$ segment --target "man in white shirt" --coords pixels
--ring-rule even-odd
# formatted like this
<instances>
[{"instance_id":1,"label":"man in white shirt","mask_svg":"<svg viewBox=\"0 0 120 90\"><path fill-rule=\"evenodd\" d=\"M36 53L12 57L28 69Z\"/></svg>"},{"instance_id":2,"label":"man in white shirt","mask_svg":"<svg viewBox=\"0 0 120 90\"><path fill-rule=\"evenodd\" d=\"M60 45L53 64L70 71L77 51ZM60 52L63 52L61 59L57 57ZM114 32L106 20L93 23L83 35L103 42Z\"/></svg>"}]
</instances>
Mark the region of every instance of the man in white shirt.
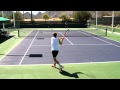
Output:
<instances>
[{"instance_id":1,"label":"man in white shirt","mask_svg":"<svg viewBox=\"0 0 120 90\"><path fill-rule=\"evenodd\" d=\"M64 38L65 37L57 38L57 33L53 33L53 37L51 37L51 50L54 62L54 65L53 63L52 67L56 67L56 65L57 63L60 67L60 73L62 71L63 67L56 58L59 52L59 50L58 45L62 45Z\"/></svg>"}]
</instances>

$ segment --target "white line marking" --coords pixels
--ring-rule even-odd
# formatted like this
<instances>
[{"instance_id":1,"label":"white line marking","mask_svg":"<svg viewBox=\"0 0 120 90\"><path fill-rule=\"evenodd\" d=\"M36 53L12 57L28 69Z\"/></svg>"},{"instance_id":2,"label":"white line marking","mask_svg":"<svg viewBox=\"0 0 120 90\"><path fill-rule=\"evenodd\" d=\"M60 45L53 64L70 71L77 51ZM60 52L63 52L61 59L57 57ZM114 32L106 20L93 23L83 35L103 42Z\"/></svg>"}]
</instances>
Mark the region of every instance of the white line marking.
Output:
<instances>
[{"instance_id":1,"label":"white line marking","mask_svg":"<svg viewBox=\"0 0 120 90\"><path fill-rule=\"evenodd\" d=\"M101 46L106 45L112 45L110 44L73 44L76 45L88 45L86 46L91 45L92 46L93 45L99 46L103 45Z\"/></svg>"},{"instance_id":2,"label":"white line marking","mask_svg":"<svg viewBox=\"0 0 120 90\"><path fill-rule=\"evenodd\" d=\"M25 57L32 44L36 37L39 31L38 31L32 41L25 53L21 60L19 64L20 65Z\"/></svg>"},{"instance_id":3,"label":"white line marking","mask_svg":"<svg viewBox=\"0 0 120 90\"><path fill-rule=\"evenodd\" d=\"M93 36L83 32L80 33L83 33L89 36L92 36L92 37L102 41L108 43L117 47L120 47L120 46L117 45L104 40L97 37L95 37ZM78 32L80 32L79 30Z\"/></svg>"},{"instance_id":4,"label":"white line marking","mask_svg":"<svg viewBox=\"0 0 120 90\"><path fill-rule=\"evenodd\" d=\"M101 63L105 64L103 63L120 63L120 61L106 61L104 62L87 62L75 63L60 63L63 65L68 65L72 64L70 65L75 64L95 64L99 63L97 64ZM1 66L31 66L44 65L53 65L51 64L24 64L22 65L0 65Z\"/></svg>"},{"instance_id":5,"label":"white line marking","mask_svg":"<svg viewBox=\"0 0 120 90\"><path fill-rule=\"evenodd\" d=\"M74 45L70 40L65 37L70 44L73 45ZM64 36L61 32L59 33L63 35L61 36Z\"/></svg>"},{"instance_id":6,"label":"white line marking","mask_svg":"<svg viewBox=\"0 0 120 90\"><path fill-rule=\"evenodd\" d=\"M67 65L74 64L91 64L104 63L113 63L120 62L120 61L106 61L104 62L89 62L77 63L60 63L63 64L69 64Z\"/></svg>"}]
</instances>

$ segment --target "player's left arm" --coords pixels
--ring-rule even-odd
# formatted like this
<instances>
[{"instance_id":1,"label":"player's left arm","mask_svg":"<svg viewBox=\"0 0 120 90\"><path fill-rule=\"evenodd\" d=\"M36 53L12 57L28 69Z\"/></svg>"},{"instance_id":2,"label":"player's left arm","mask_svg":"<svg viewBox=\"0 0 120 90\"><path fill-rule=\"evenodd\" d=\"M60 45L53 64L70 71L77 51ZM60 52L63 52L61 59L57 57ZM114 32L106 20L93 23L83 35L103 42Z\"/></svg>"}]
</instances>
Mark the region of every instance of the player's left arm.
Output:
<instances>
[{"instance_id":1,"label":"player's left arm","mask_svg":"<svg viewBox=\"0 0 120 90\"><path fill-rule=\"evenodd\" d=\"M61 46L63 43L64 37L60 37L59 39L58 37L59 43Z\"/></svg>"}]
</instances>

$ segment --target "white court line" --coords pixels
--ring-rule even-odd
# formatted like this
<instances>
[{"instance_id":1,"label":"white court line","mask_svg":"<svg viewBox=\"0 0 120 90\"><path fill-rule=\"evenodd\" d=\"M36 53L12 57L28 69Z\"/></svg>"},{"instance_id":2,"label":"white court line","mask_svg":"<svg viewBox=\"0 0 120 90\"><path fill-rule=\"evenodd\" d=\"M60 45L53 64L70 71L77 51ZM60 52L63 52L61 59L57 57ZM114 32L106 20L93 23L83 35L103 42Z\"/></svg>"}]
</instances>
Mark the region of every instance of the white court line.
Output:
<instances>
[{"instance_id":1,"label":"white court line","mask_svg":"<svg viewBox=\"0 0 120 90\"><path fill-rule=\"evenodd\" d=\"M119 63L120 61L106 61L104 62L87 62L75 63L60 63L63 65L69 65L72 64L70 65L75 64L99 64L104 63L102 64L109 63ZM44 65L53 65L51 64L24 64L22 65L0 65L1 66L31 66Z\"/></svg>"},{"instance_id":2,"label":"white court line","mask_svg":"<svg viewBox=\"0 0 120 90\"><path fill-rule=\"evenodd\" d=\"M38 31L32 41L25 53L21 60L19 64L20 65L25 57L32 44L36 37L39 32L40 31Z\"/></svg>"},{"instance_id":3,"label":"white court line","mask_svg":"<svg viewBox=\"0 0 120 90\"><path fill-rule=\"evenodd\" d=\"M102 41L108 43L117 47L120 47L120 46L117 45L104 40L97 37L95 37L93 36L83 32L80 32L84 34L85 34L89 36L92 36L92 37ZM77 31L79 32L81 31Z\"/></svg>"},{"instance_id":4,"label":"white court line","mask_svg":"<svg viewBox=\"0 0 120 90\"><path fill-rule=\"evenodd\" d=\"M93 46L92 45L100 46L103 45L101 46L108 45L112 45L110 44L73 44L76 45L84 45L91 46L89 45Z\"/></svg>"},{"instance_id":5,"label":"white court line","mask_svg":"<svg viewBox=\"0 0 120 90\"><path fill-rule=\"evenodd\" d=\"M0 61L9 53L17 47L26 37L24 38L13 48L6 53L0 60ZM28 34L29 35L32 31Z\"/></svg>"},{"instance_id":6,"label":"white court line","mask_svg":"<svg viewBox=\"0 0 120 90\"><path fill-rule=\"evenodd\" d=\"M65 65L66 64L70 65L71 64L91 64L104 63L113 63L120 62L120 61L107 61L103 62L89 62L77 63L60 63Z\"/></svg>"},{"instance_id":7,"label":"white court line","mask_svg":"<svg viewBox=\"0 0 120 90\"><path fill-rule=\"evenodd\" d=\"M74 45L70 40L65 37L70 44L73 45ZM59 33L63 36L64 36L61 32Z\"/></svg>"},{"instance_id":8,"label":"white court line","mask_svg":"<svg viewBox=\"0 0 120 90\"><path fill-rule=\"evenodd\" d=\"M112 45L110 44L74 44L74 46L78 45L76 46L81 45L88 45L89 47L89 45L93 46L91 45L101 46L108 45ZM35 47L39 46L37 47L46 46L52 46L50 45L30 45ZM63 44L62 46L71 46L71 44ZM60 46L62 45L58 45Z\"/></svg>"}]
</instances>

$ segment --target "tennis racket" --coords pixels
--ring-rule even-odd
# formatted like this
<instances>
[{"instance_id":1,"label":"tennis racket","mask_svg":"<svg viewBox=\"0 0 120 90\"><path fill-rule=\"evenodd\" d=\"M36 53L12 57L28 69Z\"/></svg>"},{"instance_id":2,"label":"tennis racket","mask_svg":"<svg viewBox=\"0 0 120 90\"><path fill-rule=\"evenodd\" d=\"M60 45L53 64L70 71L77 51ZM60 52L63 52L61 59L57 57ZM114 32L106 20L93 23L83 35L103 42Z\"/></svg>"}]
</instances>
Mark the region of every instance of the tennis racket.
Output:
<instances>
[{"instance_id":1,"label":"tennis racket","mask_svg":"<svg viewBox=\"0 0 120 90\"><path fill-rule=\"evenodd\" d=\"M66 30L63 37L67 36L66 35L69 31L69 30L70 29Z\"/></svg>"},{"instance_id":2,"label":"tennis racket","mask_svg":"<svg viewBox=\"0 0 120 90\"><path fill-rule=\"evenodd\" d=\"M69 29L65 31L63 35L63 37L61 37L62 41L63 41L67 33L68 31L69 33Z\"/></svg>"},{"instance_id":3,"label":"tennis racket","mask_svg":"<svg viewBox=\"0 0 120 90\"><path fill-rule=\"evenodd\" d=\"M67 33L68 31L69 33L69 29L65 31L63 37L59 38L62 40L60 40L62 43Z\"/></svg>"}]
</instances>

